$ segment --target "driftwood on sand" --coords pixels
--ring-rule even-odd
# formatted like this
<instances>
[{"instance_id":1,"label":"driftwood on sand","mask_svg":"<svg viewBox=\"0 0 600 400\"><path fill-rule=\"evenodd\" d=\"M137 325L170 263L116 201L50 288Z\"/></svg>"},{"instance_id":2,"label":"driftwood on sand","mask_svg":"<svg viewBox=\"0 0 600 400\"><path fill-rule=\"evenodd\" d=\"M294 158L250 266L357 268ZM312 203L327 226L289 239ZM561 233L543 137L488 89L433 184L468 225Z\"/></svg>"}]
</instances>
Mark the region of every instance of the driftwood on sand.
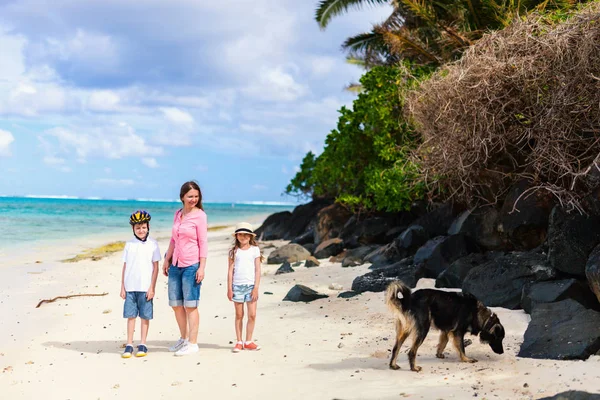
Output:
<instances>
[{"instance_id":1,"label":"driftwood on sand","mask_svg":"<svg viewBox=\"0 0 600 400\"><path fill-rule=\"evenodd\" d=\"M64 296L58 296L51 299L44 299L39 302L35 308L39 308L43 303L50 303L55 301L59 299L67 299L75 297L94 296L104 296L108 294L108 293L104 293L81 294L77 294Z\"/></svg>"}]
</instances>

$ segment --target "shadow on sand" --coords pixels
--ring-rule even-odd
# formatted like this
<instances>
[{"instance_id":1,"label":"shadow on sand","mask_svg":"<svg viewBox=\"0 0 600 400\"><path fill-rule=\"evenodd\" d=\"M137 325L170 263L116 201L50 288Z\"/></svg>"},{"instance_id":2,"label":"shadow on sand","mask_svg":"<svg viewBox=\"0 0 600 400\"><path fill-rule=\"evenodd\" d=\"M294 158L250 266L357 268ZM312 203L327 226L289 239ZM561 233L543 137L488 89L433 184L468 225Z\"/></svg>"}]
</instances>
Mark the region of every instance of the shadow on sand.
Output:
<instances>
[{"instance_id":1,"label":"shadow on sand","mask_svg":"<svg viewBox=\"0 0 600 400\"><path fill-rule=\"evenodd\" d=\"M106 353L113 353L120 354L123 350L125 342L123 341L72 341L70 342L46 342L42 344L46 347L50 347L70 350L82 353L91 353L95 354ZM169 353L168 347L174 344L172 341L153 341L151 340L146 343L149 351L156 353ZM198 343L199 349L225 349L230 350L229 346L226 347L214 344L204 343ZM138 344L136 343L134 347Z\"/></svg>"}]
</instances>

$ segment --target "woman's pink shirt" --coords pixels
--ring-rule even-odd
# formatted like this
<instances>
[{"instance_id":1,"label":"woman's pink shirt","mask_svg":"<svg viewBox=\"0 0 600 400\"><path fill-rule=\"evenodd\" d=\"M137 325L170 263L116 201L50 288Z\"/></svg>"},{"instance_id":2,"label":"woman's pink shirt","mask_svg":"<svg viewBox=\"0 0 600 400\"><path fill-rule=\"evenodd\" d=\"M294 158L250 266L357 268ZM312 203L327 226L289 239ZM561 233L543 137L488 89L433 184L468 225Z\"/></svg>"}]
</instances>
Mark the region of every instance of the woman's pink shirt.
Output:
<instances>
[{"instance_id":1,"label":"woman's pink shirt","mask_svg":"<svg viewBox=\"0 0 600 400\"><path fill-rule=\"evenodd\" d=\"M181 267L186 267L200 262L200 258L206 258L208 253L207 238L208 227L206 213L202 210L195 211L186 215L185 217L181 218L181 214L182 210L178 210L175 214L172 230L171 242L174 246L174 250L172 264Z\"/></svg>"}]
</instances>

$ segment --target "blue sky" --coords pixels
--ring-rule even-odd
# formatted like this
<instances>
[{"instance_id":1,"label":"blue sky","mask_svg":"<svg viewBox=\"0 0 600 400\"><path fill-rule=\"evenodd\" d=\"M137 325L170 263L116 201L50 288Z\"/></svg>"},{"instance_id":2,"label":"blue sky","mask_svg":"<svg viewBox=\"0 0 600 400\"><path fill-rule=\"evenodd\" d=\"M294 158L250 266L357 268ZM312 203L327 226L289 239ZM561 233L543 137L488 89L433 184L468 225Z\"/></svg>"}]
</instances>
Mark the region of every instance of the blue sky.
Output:
<instances>
[{"instance_id":1,"label":"blue sky","mask_svg":"<svg viewBox=\"0 0 600 400\"><path fill-rule=\"evenodd\" d=\"M338 108L350 104L355 96L343 90L345 85L360 78L362 70L347 64L339 46L347 36L369 30L372 24L383 20L390 12L385 6L354 11L333 20L327 30L321 32L313 18L317 1L277 0L223 0L212 2L201 0L0 0L0 195L64 195L85 197L173 199L184 181L194 178L201 184L206 201L295 201L281 194L307 151L321 152L326 134L336 126Z\"/></svg>"}]
</instances>

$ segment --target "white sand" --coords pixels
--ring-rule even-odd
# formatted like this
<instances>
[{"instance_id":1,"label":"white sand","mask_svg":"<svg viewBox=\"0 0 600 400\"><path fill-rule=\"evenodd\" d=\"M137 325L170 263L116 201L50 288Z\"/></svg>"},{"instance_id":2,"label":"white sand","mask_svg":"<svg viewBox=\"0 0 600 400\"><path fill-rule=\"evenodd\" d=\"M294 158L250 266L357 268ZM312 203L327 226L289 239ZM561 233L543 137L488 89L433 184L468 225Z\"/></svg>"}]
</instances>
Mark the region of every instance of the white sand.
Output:
<instances>
[{"instance_id":1,"label":"white sand","mask_svg":"<svg viewBox=\"0 0 600 400\"><path fill-rule=\"evenodd\" d=\"M460 363L450 345L443 361L435 358L436 332L432 332L420 350L417 362L424 370L420 373L410 372L406 356L406 343L399 358L400 371L392 371L387 368L394 335L392 318L384 306L382 293L367 293L348 300L337 298L337 291L327 289L331 283L339 283L347 290L355 276L368 272L367 266L343 269L340 265L326 262L315 268L296 267L296 273L274 276L277 266L264 265L255 337L263 349L257 352L230 353L234 338L233 307L226 297L226 254L231 239L222 233L212 231L209 235L210 250L201 302L200 353L182 358L175 357L166 349L178 336L175 319L167 303L167 279L159 275L155 305L155 318L150 325L148 357L120 359L126 326L122 316L122 301L119 296L121 263L119 253L102 260L65 264L58 262L69 251L64 248L25 256L20 261L0 264L0 399L110 399L114 398L147 399L396 399L400 398L447 399L483 398L488 399L535 399L572 389L600 392L600 364L597 356L588 361L554 361L521 359L516 357L529 317L521 311L495 309L506 329L505 354L497 355L477 340L467 348L467 354L480 360L475 364ZM331 297L306 304L280 301L295 283L303 283ZM109 292L105 297L86 297L61 300L34 308L40 299L70 294ZM166 250L167 242L161 240L161 251ZM431 281L421 281L420 286L431 286Z\"/></svg>"}]
</instances>

